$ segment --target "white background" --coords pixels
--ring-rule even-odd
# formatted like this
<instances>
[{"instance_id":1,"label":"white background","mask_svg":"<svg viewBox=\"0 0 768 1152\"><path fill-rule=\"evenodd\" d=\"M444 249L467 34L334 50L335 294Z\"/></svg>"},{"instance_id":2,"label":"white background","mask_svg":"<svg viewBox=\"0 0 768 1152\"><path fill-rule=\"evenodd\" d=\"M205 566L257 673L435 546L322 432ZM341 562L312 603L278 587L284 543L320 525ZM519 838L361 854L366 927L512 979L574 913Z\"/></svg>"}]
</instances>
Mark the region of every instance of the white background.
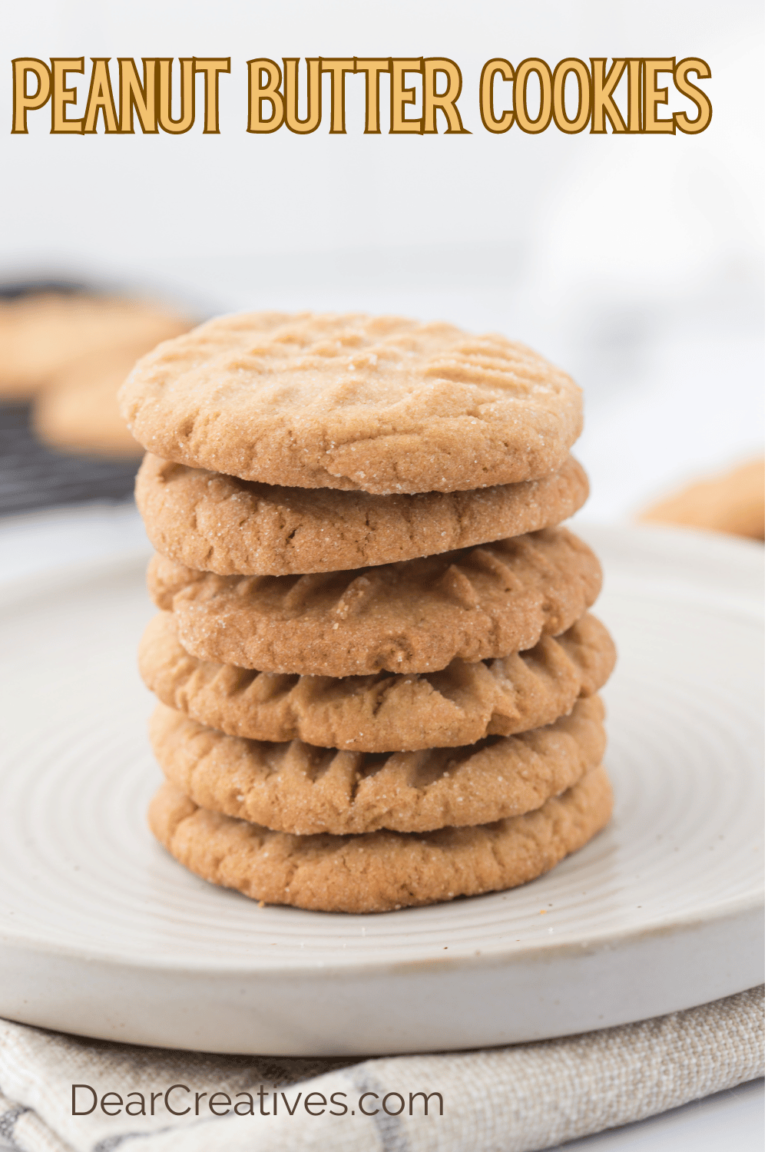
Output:
<instances>
[{"instance_id":1,"label":"white background","mask_svg":"<svg viewBox=\"0 0 768 1152\"><path fill-rule=\"evenodd\" d=\"M0 277L61 274L162 292L203 313L246 307L383 310L451 320L478 331L494 329L530 343L570 371L585 388L587 428L577 450L594 482L588 515L597 521L625 517L673 485L762 450L762 5L756 0L271 0L37 0L2 6L4 80L0 85L0 206ZM713 68L706 88L715 110L711 127L700 136L563 136L553 126L540 136L490 135L480 125L476 93L480 67L493 56L517 61L537 54L553 65L564 56L700 56ZM329 137L326 123L312 136L246 134L246 59L289 56L449 56L460 64L465 80L460 106L470 136L363 136L359 104L352 100L346 137ZM11 137L11 57L24 56L232 56L232 74L221 79L221 136L202 136L200 122L185 136L51 137L48 108L30 115L30 135ZM750 1089L584 1142L585 1148L758 1147L760 1098Z\"/></svg>"},{"instance_id":2,"label":"white background","mask_svg":"<svg viewBox=\"0 0 768 1152\"><path fill-rule=\"evenodd\" d=\"M623 517L673 484L760 451L762 441L762 5L756 0L525 0L330 0L131 0L39 0L33 5L4 6L4 56L232 56L232 73L221 80L221 135L203 137L201 120L184 136L51 136L49 109L30 114L29 136L0 136L3 168L0 276L58 272L149 288L187 301L202 314L244 307L365 309L452 320L475 330L498 330L529 343L570 371L585 388L588 426L577 450L593 477L592 519ZM564 56L700 56L710 63L713 79L703 82L715 108L711 127L697 136L565 136L552 126L541 135L492 135L482 128L476 103L481 63L496 55L516 62L537 54L553 65ZM355 87L363 78L349 79L348 135L329 136L326 122L312 136L246 134L246 60L254 56L446 55L462 67L464 136L364 136ZM9 66L0 93L0 122L11 127Z\"/></svg>"}]
</instances>

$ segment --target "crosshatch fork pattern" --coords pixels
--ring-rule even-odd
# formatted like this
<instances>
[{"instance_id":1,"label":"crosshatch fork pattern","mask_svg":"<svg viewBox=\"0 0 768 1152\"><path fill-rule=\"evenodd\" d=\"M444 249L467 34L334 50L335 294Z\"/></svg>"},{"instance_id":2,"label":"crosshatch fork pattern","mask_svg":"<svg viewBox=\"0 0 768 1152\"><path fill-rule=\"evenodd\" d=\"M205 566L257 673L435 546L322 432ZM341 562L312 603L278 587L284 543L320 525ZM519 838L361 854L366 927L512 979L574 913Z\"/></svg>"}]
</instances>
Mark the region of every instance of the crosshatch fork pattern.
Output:
<instances>
[{"instance_id":1,"label":"crosshatch fork pattern","mask_svg":"<svg viewBox=\"0 0 768 1152\"><path fill-rule=\"evenodd\" d=\"M157 607L174 610L183 647L197 657L263 671L334 676L363 675L385 670L403 673L438 671L456 658L472 662L534 647L543 634L557 635L573 625L596 599L602 583L599 562L587 545L565 529L558 527L478 547L376 568L292 577L224 577L192 570L157 555L150 564L148 583Z\"/></svg>"},{"instance_id":2,"label":"crosshatch fork pattern","mask_svg":"<svg viewBox=\"0 0 768 1152\"><path fill-rule=\"evenodd\" d=\"M139 668L146 685L167 705L229 735L272 741L303 740L310 744L357 751L384 752L455 746L472 743L489 735L509 735L545 725L570 712L577 698L593 694L603 686L615 665L615 648L606 628L589 613L559 637L543 636L533 649L502 658L472 663L455 660L440 672L408 675L383 672L361 677L298 676L264 672L204 661L188 654L179 642L174 613L162 612L150 622L139 649Z\"/></svg>"}]
</instances>

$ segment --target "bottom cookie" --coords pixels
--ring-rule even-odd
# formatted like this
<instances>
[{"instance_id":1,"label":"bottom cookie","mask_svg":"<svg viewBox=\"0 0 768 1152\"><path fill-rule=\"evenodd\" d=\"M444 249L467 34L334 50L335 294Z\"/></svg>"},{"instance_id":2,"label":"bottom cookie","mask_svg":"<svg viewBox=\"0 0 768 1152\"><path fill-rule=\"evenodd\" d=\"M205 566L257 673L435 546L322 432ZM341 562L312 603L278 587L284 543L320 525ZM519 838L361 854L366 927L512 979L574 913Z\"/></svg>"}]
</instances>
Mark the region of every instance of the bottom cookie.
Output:
<instances>
[{"instance_id":1,"label":"bottom cookie","mask_svg":"<svg viewBox=\"0 0 768 1152\"><path fill-rule=\"evenodd\" d=\"M608 821L612 808L612 788L603 766L590 770L577 784L532 812L485 825L444 829L422 834L381 831L355 836L314 835L300 836L270 831L261 826L201 809L173 784L165 783L151 801L148 817L152 833L180 863L202 878L219 885L236 889L256 900L320 911L362 913L386 911L511 888L532 880L587 843Z\"/></svg>"}]
</instances>

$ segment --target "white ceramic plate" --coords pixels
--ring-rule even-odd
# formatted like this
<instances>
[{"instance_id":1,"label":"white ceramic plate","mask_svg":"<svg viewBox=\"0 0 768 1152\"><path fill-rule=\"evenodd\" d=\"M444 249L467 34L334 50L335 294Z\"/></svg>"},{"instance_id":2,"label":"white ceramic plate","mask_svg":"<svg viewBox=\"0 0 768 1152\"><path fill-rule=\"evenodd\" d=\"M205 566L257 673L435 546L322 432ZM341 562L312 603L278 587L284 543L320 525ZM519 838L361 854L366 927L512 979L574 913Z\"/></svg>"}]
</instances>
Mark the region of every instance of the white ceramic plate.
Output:
<instances>
[{"instance_id":1,"label":"white ceramic plate","mask_svg":"<svg viewBox=\"0 0 768 1152\"><path fill-rule=\"evenodd\" d=\"M605 693L609 711L609 770L617 791L615 818L593 842L546 876L518 890L364 918L259 906L238 894L214 888L184 871L152 841L143 814L160 776L148 749L144 723L153 705L135 670L135 647L151 610L143 586L144 552L58 570L4 588L0 608L4 764L0 770L0 1015L41 1026L113 1040L216 1051L285 1054L367 1054L475 1047L575 1033L692 1006L761 982L762 548L747 543L693 533L647 529L589 530L578 527L603 558L607 582L597 610L615 634L621 661Z\"/></svg>"}]
</instances>

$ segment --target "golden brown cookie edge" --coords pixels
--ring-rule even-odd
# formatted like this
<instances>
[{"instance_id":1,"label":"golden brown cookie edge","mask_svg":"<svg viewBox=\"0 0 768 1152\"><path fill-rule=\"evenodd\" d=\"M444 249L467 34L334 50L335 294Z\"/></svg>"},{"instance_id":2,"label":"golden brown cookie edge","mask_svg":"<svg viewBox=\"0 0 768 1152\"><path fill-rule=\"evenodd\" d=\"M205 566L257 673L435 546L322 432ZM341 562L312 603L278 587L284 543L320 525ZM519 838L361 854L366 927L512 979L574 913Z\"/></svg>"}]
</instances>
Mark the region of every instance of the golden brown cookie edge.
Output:
<instances>
[{"instance_id":1,"label":"golden brown cookie edge","mask_svg":"<svg viewBox=\"0 0 768 1152\"><path fill-rule=\"evenodd\" d=\"M170 784L163 784L151 802L148 817L151 832L176 860L193 873L212 883L236 889L255 900L313 910L357 914L390 911L512 888L530 882L582 847L608 823L613 807L612 789L605 769L600 765L560 797L553 798L535 812L487 826L447 830L419 835L380 832L361 837L293 837L202 810Z\"/></svg>"}]
</instances>

